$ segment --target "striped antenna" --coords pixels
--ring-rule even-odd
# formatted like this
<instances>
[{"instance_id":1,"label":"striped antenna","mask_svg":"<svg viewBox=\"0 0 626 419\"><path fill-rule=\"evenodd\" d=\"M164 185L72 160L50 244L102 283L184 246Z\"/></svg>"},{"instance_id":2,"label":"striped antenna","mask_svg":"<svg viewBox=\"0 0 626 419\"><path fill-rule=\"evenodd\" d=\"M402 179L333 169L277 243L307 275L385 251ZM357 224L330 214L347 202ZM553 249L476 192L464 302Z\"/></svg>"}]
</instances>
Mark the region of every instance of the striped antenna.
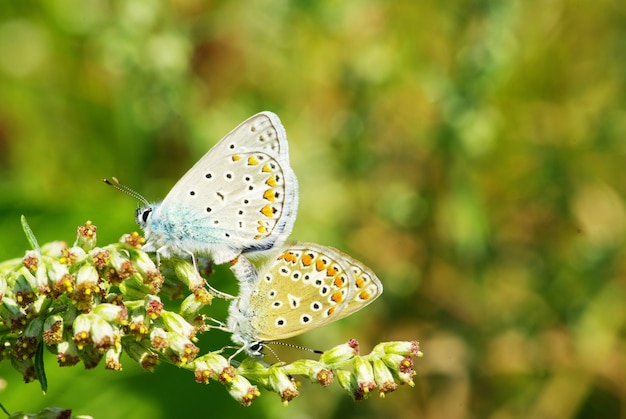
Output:
<instances>
[{"instance_id":1,"label":"striped antenna","mask_svg":"<svg viewBox=\"0 0 626 419\"><path fill-rule=\"evenodd\" d=\"M132 189L120 183L116 177L112 177L113 182L105 178L102 179L104 183L140 201L146 206L150 207L150 202L144 197L140 194Z\"/></svg>"},{"instance_id":2,"label":"striped antenna","mask_svg":"<svg viewBox=\"0 0 626 419\"><path fill-rule=\"evenodd\" d=\"M265 341L267 342L263 342L263 345L271 351L271 349L266 345L269 344L275 344L294 348L310 352L317 354L323 354L324 352L325 351L316 350L309 348L293 344L287 343L280 341ZM274 353L273 350L272 353Z\"/></svg>"}]
</instances>

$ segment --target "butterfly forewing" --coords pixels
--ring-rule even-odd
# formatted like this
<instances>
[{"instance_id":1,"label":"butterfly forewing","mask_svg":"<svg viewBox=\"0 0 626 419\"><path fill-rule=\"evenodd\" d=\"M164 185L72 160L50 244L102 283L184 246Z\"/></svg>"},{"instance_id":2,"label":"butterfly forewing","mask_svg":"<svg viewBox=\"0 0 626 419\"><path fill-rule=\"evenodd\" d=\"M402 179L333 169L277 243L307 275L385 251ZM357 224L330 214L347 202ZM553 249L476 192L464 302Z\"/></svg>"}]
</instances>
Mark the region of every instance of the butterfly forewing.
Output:
<instances>
[{"instance_id":1,"label":"butterfly forewing","mask_svg":"<svg viewBox=\"0 0 626 419\"><path fill-rule=\"evenodd\" d=\"M251 322L258 335L254 337L260 340L283 339L326 324L339 318L353 296L355 279L353 273L345 267L336 253L329 248L312 244L292 245L284 250L259 272L258 281L250 299L250 306L259 308Z\"/></svg>"},{"instance_id":2,"label":"butterfly forewing","mask_svg":"<svg viewBox=\"0 0 626 419\"><path fill-rule=\"evenodd\" d=\"M171 201L163 208L194 208L194 213L198 215L194 221L197 231L206 232L213 235L213 241L228 240L238 245L245 243L253 245L255 241L263 239L273 234L283 232L276 229L284 229L285 223L279 223L289 210L291 204L284 201L293 199L286 183L287 178L281 165L270 155L260 152L253 153L238 153L223 157L212 165L207 165L201 173L197 172L185 183L181 180L166 199Z\"/></svg>"},{"instance_id":3,"label":"butterfly forewing","mask_svg":"<svg viewBox=\"0 0 626 419\"><path fill-rule=\"evenodd\" d=\"M270 248L279 239L286 237L292 229L297 210L298 198L297 179L289 164L286 134L277 116L268 111L253 116L241 124L227 135L195 164L176 184L163 201L153 222L165 227L169 222L179 231L184 231L174 223L185 223L189 234L182 234L181 243L172 243L172 247L186 247L190 250L202 252L204 245L213 252L222 253L230 257L237 255L231 251L224 253L219 249L262 250Z\"/></svg>"},{"instance_id":4,"label":"butterfly forewing","mask_svg":"<svg viewBox=\"0 0 626 419\"><path fill-rule=\"evenodd\" d=\"M286 140L286 133L279 119L274 113L268 112L261 112L249 118L234 129L224 137L214 146L213 150L221 154L229 154L235 151L242 152L246 152L263 151L269 154L275 155L281 161L286 158L288 163L288 146Z\"/></svg>"}]
</instances>

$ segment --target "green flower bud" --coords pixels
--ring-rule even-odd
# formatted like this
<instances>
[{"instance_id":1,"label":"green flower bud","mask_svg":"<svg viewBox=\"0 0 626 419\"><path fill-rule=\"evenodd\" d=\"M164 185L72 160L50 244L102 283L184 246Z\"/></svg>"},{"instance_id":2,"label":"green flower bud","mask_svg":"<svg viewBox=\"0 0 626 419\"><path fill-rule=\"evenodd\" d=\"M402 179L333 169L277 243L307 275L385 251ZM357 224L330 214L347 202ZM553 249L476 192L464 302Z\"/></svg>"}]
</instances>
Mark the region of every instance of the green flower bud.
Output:
<instances>
[{"instance_id":1,"label":"green flower bud","mask_svg":"<svg viewBox=\"0 0 626 419\"><path fill-rule=\"evenodd\" d=\"M136 341L127 341L124 345L125 350L128 355L134 360L140 364L144 370L149 371L153 371L156 366L159 362L159 358L158 354L157 354L140 343Z\"/></svg>"},{"instance_id":2,"label":"green flower bud","mask_svg":"<svg viewBox=\"0 0 626 419\"><path fill-rule=\"evenodd\" d=\"M40 264L40 255L38 251L32 250L28 250L30 251L26 251L24 258L22 260L23 265L31 272L35 272Z\"/></svg>"},{"instance_id":3,"label":"green flower bud","mask_svg":"<svg viewBox=\"0 0 626 419\"><path fill-rule=\"evenodd\" d=\"M96 245L96 237L97 226L93 225L91 221L86 221L83 225L78 227L77 232L77 237L76 241L74 245L86 251L92 250Z\"/></svg>"},{"instance_id":4,"label":"green flower bud","mask_svg":"<svg viewBox=\"0 0 626 419\"><path fill-rule=\"evenodd\" d=\"M228 390L231 396L236 400L243 406L249 406L256 398L260 396L260 393L257 387L252 385L247 379L239 375L233 376L233 378Z\"/></svg>"},{"instance_id":5,"label":"green flower bud","mask_svg":"<svg viewBox=\"0 0 626 419\"><path fill-rule=\"evenodd\" d=\"M153 321L161 317L164 307L164 306L159 297L154 295L147 295L146 298L145 308L147 316Z\"/></svg>"},{"instance_id":6,"label":"green flower bud","mask_svg":"<svg viewBox=\"0 0 626 419\"><path fill-rule=\"evenodd\" d=\"M63 341L57 345L57 360L58 364L62 367L67 366L72 366L78 363L80 361L78 348L74 342L70 340L71 341Z\"/></svg>"},{"instance_id":7,"label":"green flower bud","mask_svg":"<svg viewBox=\"0 0 626 419\"><path fill-rule=\"evenodd\" d=\"M110 262L110 253L108 249L95 248L90 252L90 256L92 260L94 265L98 270L102 271Z\"/></svg>"},{"instance_id":8,"label":"green flower bud","mask_svg":"<svg viewBox=\"0 0 626 419\"><path fill-rule=\"evenodd\" d=\"M129 234L124 234L119 240L120 243L124 243L130 246L134 249L140 250L145 243L145 239L136 231Z\"/></svg>"},{"instance_id":9,"label":"green flower bud","mask_svg":"<svg viewBox=\"0 0 626 419\"><path fill-rule=\"evenodd\" d=\"M203 288L205 284L205 280L199 274L192 264L185 260L181 259L171 258L170 262L176 274L177 278L189 288L189 290L193 291L200 288Z\"/></svg>"},{"instance_id":10,"label":"green flower bud","mask_svg":"<svg viewBox=\"0 0 626 419\"><path fill-rule=\"evenodd\" d=\"M41 254L49 257L58 258L62 256L63 249L67 249L68 245L65 241L54 241L45 244L41 246Z\"/></svg>"},{"instance_id":11,"label":"green flower bud","mask_svg":"<svg viewBox=\"0 0 626 419\"><path fill-rule=\"evenodd\" d=\"M312 381L317 382L324 387L328 386L333 382L334 378L333 372L326 367L326 365L316 360L305 359L303 360L298 360L285 366L284 367L285 373L292 375L302 375L307 377Z\"/></svg>"},{"instance_id":12,"label":"green flower bud","mask_svg":"<svg viewBox=\"0 0 626 419\"><path fill-rule=\"evenodd\" d=\"M109 323L101 317L97 315L93 315L90 329L92 342L95 349L100 352L104 352L119 347L120 335L119 330L115 328Z\"/></svg>"},{"instance_id":13,"label":"green flower bud","mask_svg":"<svg viewBox=\"0 0 626 419\"><path fill-rule=\"evenodd\" d=\"M13 286L13 292L15 296L15 300L23 309L34 302L37 296L36 279L34 275L29 271L25 269L20 270Z\"/></svg>"},{"instance_id":14,"label":"green flower bud","mask_svg":"<svg viewBox=\"0 0 626 419\"><path fill-rule=\"evenodd\" d=\"M196 382L206 384L208 384L210 379L218 379L217 374L218 371L222 371L229 366L226 359L217 353L210 353L194 359L194 374Z\"/></svg>"},{"instance_id":15,"label":"green flower bud","mask_svg":"<svg viewBox=\"0 0 626 419\"><path fill-rule=\"evenodd\" d=\"M74 247L70 248L66 248L62 250L62 256L57 260L62 264L68 265L69 266L74 265L83 261L87 256L86 252L82 248L78 247Z\"/></svg>"},{"instance_id":16,"label":"green flower bud","mask_svg":"<svg viewBox=\"0 0 626 419\"><path fill-rule=\"evenodd\" d=\"M281 366L279 367L273 366L269 368L269 382L271 389L279 394L284 405L287 405L291 400L299 395L295 381L286 374Z\"/></svg>"},{"instance_id":17,"label":"green flower bud","mask_svg":"<svg viewBox=\"0 0 626 419\"><path fill-rule=\"evenodd\" d=\"M339 345L323 353L320 358L320 361L325 364L333 364L346 361L351 359L358 355L359 351L359 345L357 341L352 339L344 344Z\"/></svg>"},{"instance_id":18,"label":"green flower bud","mask_svg":"<svg viewBox=\"0 0 626 419\"><path fill-rule=\"evenodd\" d=\"M394 376L403 384L409 384L410 386L414 386L414 383L412 379L415 374L413 367L413 359L409 356L404 356L396 354L388 354L384 356L383 355L382 360L389 368Z\"/></svg>"},{"instance_id":19,"label":"green flower bud","mask_svg":"<svg viewBox=\"0 0 626 419\"><path fill-rule=\"evenodd\" d=\"M72 297L74 305L81 310L91 310L94 303L95 295L98 295L100 291L100 279L97 271L94 266L85 263L78 271L76 277L76 289Z\"/></svg>"},{"instance_id":20,"label":"green flower bud","mask_svg":"<svg viewBox=\"0 0 626 419\"><path fill-rule=\"evenodd\" d=\"M413 357L420 356L421 352L419 350L419 343L416 341L395 341L391 342L386 342L378 344L371 353L384 354L396 354L405 356L409 356Z\"/></svg>"},{"instance_id":21,"label":"green flower bud","mask_svg":"<svg viewBox=\"0 0 626 419\"><path fill-rule=\"evenodd\" d=\"M362 400L368 398L370 393L376 388L376 386L372 364L361 357L356 357L354 361L356 379L359 387L357 391L354 395L356 400Z\"/></svg>"},{"instance_id":22,"label":"green flower bud","mask_svg":"<svg viewBox=\"0 0 626 419\"><path fill-rule=\"evenodd\" d=\"M105 356L105 368L109 370L120 371L122 370L122 366L120 360L121 350L121 346L118 346L118 348L111 348L106 351Z\"/></svg>"},{"instance_id":23,"label":"green flower bud","mask_svg":"<svg viewBox=\"0 0 626 419\"><path fill-rule=\"evenodd\" d=\"M86 314L82 314L77 316L73 323L74 337L74 342L79 350L83 350L86 346L92 344L91 333L91 326L94 319L95 315L90 313Z\"/></svg>"},{"instance_id":24,"label":"green flower bud","mask_svg":"<svg viewBox=\"0 0 626 419\"><path fill-rule=\"evenodd\" d=\"M356 378L353 373L347 370L338 370L334 372L338 382L342 388L348 392L354 397L358 390L359 390L359 386L357 382Z\"/></svg>"},{"instance_id":25,"label":"green flower bud","mask_svg":"<svg viewBox=\"0 0 626 419\"><path fill-rule=\"evenodd\" d=\"M195 360L206 365L208 368L216 373L223 371L229 367L228 361L222 355L217 352L213 352L203 355Z\"/></svg>"},{"instance_id":26,"label":"green flower bud","mask_svg":"<svg viewBox=\"0 0 626 419\"><path fill-rule=\"evenodd\" d=\"M153 348L160 351L163 351L168 348L170 344L169 341L167 332L163 329L158 327L154 327L150 333L150 341Z\"/></svg>"},{"instance_id":27,"label":"green flower bud","mask_svg":"<svg viewBox=\"0 0 626 419\"><path fill-rule=\"evenodd\" d=\"M199 348L192 343L189 339L176 333L168 333L169 349L171 352L168 354L172 362L177 365L184 365L192 362L199 352Z\"/></svg>"},{"instance_id":28,"label":"green flower bud","mask_svg":"<svg viewBox=\"0 0 626 419\"><path fill-rule=\"evenodd\" d=\"M207 363L203 361L196 359L194 362L194 377L196 382L202 384L208 384L211 378L215 377L216 373L215 371L209 368Z\"/></svg>"},{"instance_id":29,"label":"green flower bud","mask_svg":"<svg viewBox=\"0 0 626 419\"><path fill-rule=\"evenodd\" d=\"M0 307L0 316L10 329L12 333L16 333L24 330L28 323L26 315L21 308L15 301L14 299L5 296L2 300Z\"/></svg>"},{"instance_id":30,"label":"green flower bud","mask_svg":"<svg viewBox=\"0 0 626 419\"><path fill-rule=\"evenodd\" d=\"M101 303L94 307L93 313L110 323L114 323L123 326L128 324L128 311L126 307L127 306L108 303Z\"/></svg>"},{"instance_id":31,"label":"green flower bud","mask_svg":"<svg viewBox=\"0 0 626 419\"><path fill-rule=\"evenodd\" d=\"M375 359L373 362L373 368L375 380L379 390L379 394L381 398L384 398L387 393L395 391L398 387L398 385L394 380L392 373L381 359Z\"/></svg>"},{"instance_id":32,"label":"green flower bud","mask_svg":"<svg viewBox=\"0 0 626 419\"><path fill-rule=\"evenodd\" d=\"M141 307L131 311L127 328L128 328L130 334L136 337L137 340L141 340L147 336L150 332L150 328L145 316L145 309Z\"/></svg>"},{"instance_id":33,"label":"green flower bud","mask_svg":"<svg viewBox=\"0 0 626 419\"><path fill-rule=\"evenodd\" d=\"M49 346L58 344L62 342L63 338L63 333L64 327L63 317L57 314L46 317L44 322L43 329L43 340L45 344Z\"/></svg>"},{"instance_id":34,"label":"green flower bud","mask_svg":"<svg viewBox=\"0 0 626 419\"><path fill-rule=\"evenodd\" d=\"M163 310L161 317L165 326L168 331L175 333L188 339L194 339L197 331L195 327L188 322L180 315L176 313L169 311Z\"/></svg>"},{"instance_id":35,"label":"green flower bud","mask_svg":"<svg viewBox=\"0 0 626 419\"><path fill-rule=\"evenodd\" d=\"M186 297L181 304L180 313L186 318L192 318L198 315L199 312L206 306L211 304L213 297L206 289L202 288L198 288L191 294Z\"/></svg>"},{"instance_id":36,"label":"green flower bud","mask_svg":"<svg viewBox=\"0 0 626 419\"><path fill-rule=\"evenodd\" d=\"M75 277L69 273L68 265L57 262L53 262L48 267L47 274L51 285L52 297L56 298L61 295L66 293L70 294L74 292L75 282Z\"/></svg>"}]
</instances>

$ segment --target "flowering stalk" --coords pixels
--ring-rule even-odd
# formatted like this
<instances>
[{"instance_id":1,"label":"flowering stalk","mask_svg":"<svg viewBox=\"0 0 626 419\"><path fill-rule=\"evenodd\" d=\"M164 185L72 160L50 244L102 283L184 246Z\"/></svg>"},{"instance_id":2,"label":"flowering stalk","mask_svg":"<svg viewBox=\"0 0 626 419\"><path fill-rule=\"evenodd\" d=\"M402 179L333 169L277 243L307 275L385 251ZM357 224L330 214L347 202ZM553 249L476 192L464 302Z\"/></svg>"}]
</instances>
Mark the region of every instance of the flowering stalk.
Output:
<instances>
[{"instance_id":1,"label":"flowering stalk","mask_svg":"<svg viewBox=\"0 0 626 419\"><path fill-rule=\"evenodd\" d=\"M21 258L0 263L0 344L3 349L0 361L7 360L22 374L25 382L39 380L46 390L41 346L55 353L59 366L71 366L82 362L86 368L94 368L104 362L105 368L117 371L122 370L121 357L123 352L149 372L161 362L168 362L194 372L194 379L199 383L219 382L225 386L228 393L244 406L250 405L264 390L275 393L285 405L300 394L298 379L306 379L326 387L336 381L356 400L366 399L377 389L382 398L403 384L413 385L413 359L421 356L417 342L387 342L378 344L369 355L361 355L358 342L352 339L323 353L318 360L305 359L286 364L269 365L258 359L246 359L239 363L224 356L218 347L203 354L197 345L198 335L216 329L207 322L212 298L225 296L208 287L204 278L185 260L175 258L164 261L161 272L140 246L146 241L137 233L125 234L119 242L100 247L96 246L96 227L90 221L79 227L76 241L71 247L61 241L40 246L24 221L25 230L33 247Z\"/></svg>"}]
</instances>

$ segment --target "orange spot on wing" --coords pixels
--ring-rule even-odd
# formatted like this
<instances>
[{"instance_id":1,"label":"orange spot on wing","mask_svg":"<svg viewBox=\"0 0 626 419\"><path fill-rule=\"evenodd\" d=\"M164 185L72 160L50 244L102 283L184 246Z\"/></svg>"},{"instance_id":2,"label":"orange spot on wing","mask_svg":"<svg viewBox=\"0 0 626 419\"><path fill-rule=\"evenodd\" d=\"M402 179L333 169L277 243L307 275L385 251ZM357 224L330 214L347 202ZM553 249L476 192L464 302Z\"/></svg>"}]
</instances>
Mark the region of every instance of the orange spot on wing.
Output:
<instances>
[{"instance_id":1,"label":"orange spot on wing","mask_svg":"<svg viewBox=\"0 0 626 419\"><path fill-rule=\"evenodd\" d=\"M284 253L277 258L279 260L285 260L286 262L295 263L297 259L294 253L289 251Z\"/></svg>"},{"instance_id":2,"label":"orange spot on wing","mask_svg":"<svg viewBox=\"0 0 626 419\"><path fill-rule=\"evenodd\" d=\"M331 298L334 302L338 303L342 301L343 297L342 293L340 291L336 291L331 297Z\"/></svg>"},{"instance_id":3,"label":"orange spot on wing","mask_svg":"<svg viewBox=\"0 0 626 419\"><path fill-rule=\"evenodd\" d=\"M363 291L359 294L359 298L362 300L369 300L371 297L370 293L367 291Z\"/></svg>"},{"instance_id":4,"label":"orange spot on wing","mask_svg":"<svg viewBox=\"0 0 626 419\"><path fill-rule=\"evenodd\" d=\"M313 262L313 256L310 254L304 254L301 259L303 265L306 266L310 266Z\"/></svg>"},{"instance_id":5,"label":"orange spot on wing","mask_svg":"<svg viewBox=\"0 0 626 419\"><path fill-rule=\"evenodd\" d=\"M273 191L274 190L269 189L265 191L263 195L263 198L271 202L274 202L275 200L275 195Z\"/></svg>"},{"instance_id":6,"label":"orange spot on wing","mask_svg":"<svg viewBox=\"0 0 626 419\"><path fill-rule=\"evenodd\" d=\"M259 163L259 162L254 156L250 156L247 161L248 165L252 166L260 164Z\"/></svg>"},{"instance_id":7,"label":"orange spot on wing","mask_svg":"<svg viewBox=\"0 0 626 419\"><path fill-rule=\"evenodd\" d=\"M275 177L276 176L272 175L265 182L268 186L273 187L277 186L277 182Z\"/></svg>"},{"instance_id":8,"label":"orange spot on wing","mask_svg":"<svg viewBox=\"0 0 626 419\"><path fill-rule=\"evenodd\" d=\"M269 218L271 218L272 217L274 212L273 211L272 207L269 205L265 205L260 211L262 214Z\"/></svg>"}]
</instances>

